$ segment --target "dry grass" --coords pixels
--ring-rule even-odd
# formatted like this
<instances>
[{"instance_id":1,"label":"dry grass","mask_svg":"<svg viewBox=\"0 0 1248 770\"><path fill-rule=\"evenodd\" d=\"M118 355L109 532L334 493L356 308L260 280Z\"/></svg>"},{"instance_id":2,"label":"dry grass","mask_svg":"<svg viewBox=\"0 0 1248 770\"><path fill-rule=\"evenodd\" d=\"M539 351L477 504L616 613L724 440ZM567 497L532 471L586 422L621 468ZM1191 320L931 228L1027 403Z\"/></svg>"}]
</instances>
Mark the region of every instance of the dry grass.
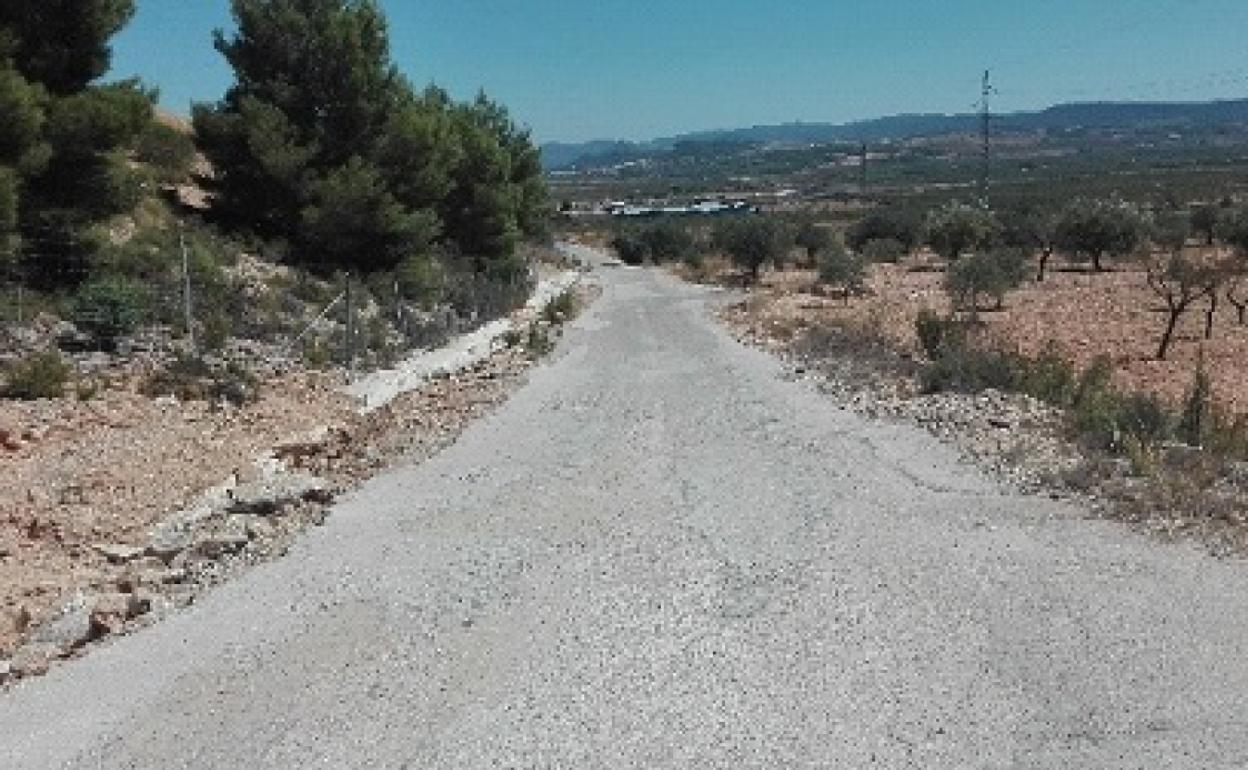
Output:
<instances>
[{"instance_id":1,"label":"dry grass","mask_svg":"<svg viewBox=\"0 0 1248 770\"><path fill-rule=\"evenodd\" d=\"M1168 361L1156 361L1154 356L1164 322L1163 305L1147 287L1144 270L1129 266L1101 274L1065 269L1059 265L1042 284L1031 282L1008 296L1004 311L982 314L989 335L1001 347L1034 355L1052 345L1082 368L1100 355L1108 355L1115 365L1114 382L1124 390L1154 393L1171 406L1178 405L1189 388L1202 350L1219 406L1230 415L1248 414L1248 379L1242 378L1241 362L1248 361L1248 328L1237 325L1234 309L1224 302L1216 315L1212 340L1204 340L1205 302L1193 308L1182 320ZM780 339L791 339L802 330L831 323L859 325L892 342L901 351L918 354L913 320L923 308L946 313L950 307L942 287L943 273L931 259L916 258L899 265L874 265L868 284L871 294L846 303L818 292L813 271L793 270L767 273L753 292L760 321ZM734 282L731 271L720 262L702 279L727 284Z\"/></svg>"}]
</instances>

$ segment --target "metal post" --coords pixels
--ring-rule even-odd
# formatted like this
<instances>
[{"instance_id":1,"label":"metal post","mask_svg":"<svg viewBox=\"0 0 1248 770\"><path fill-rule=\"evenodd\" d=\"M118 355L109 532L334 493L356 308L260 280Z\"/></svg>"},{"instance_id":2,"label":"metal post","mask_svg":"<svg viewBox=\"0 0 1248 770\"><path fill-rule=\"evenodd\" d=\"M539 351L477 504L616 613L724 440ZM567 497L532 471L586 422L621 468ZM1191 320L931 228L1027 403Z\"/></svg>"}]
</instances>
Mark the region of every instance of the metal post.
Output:
<instances>
[{"instance_id":1,"label":"metal post","mask_svg":"<svg viewBox=\"0 0 1248 770\"><path fill-rule=\"evenodd\" d=\"M991 176L992 146L991 141L991 123L992 119L991 108L991 97L996 93L991 84L991 74L989 70L985 70L982 83L981 120L982 158L981 195L983 205L987 207L989 203Z\"/></svg>"},{"instance_id":2,"label":"metal post","mask_svg":"<svg viewBox=\"0 0 1248 770\"><path fill-rule=\"evenodd\" d=\"M193 322L192 289L188 250L186 244L184 233L180 232L179 237L182 255L183 280L183 296L186 330L191 351L194 352L196 348Z\"/></svg>"},{"instance_id":3,"label":"metal post","mask_svg":"<svg viewBox=\"0 0 1248 770\"><path fill-rule=\"evenodd\" d=\"M355 357L355 345L354 300L352 289L352 275L348 272L346 276L345 302L346 320L346 329L345 352L348 374L353 376Z\"/></svg>"}]
</instances>

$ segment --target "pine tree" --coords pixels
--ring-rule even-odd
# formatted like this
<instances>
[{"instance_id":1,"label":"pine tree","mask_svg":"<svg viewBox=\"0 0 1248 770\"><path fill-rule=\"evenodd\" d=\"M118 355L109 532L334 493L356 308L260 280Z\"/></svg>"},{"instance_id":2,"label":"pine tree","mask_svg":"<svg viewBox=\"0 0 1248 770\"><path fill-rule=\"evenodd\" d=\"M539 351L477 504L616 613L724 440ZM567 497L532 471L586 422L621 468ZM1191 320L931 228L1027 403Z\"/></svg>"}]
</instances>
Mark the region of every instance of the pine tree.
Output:
<instances>
[{"instance_id":1,"label":"pine tree","mask_svg":"<svg viewBox=\"0 0 1248 770\"><path fill-rule=\"evenodd\" d=\"M53 95L64 96L80 92L109 69L111 57L109 41L132 17L135 11L135 0L5 0L0 7L0 58L9 58L27 81L43 85Z\"/></svg>"}]
</instances>

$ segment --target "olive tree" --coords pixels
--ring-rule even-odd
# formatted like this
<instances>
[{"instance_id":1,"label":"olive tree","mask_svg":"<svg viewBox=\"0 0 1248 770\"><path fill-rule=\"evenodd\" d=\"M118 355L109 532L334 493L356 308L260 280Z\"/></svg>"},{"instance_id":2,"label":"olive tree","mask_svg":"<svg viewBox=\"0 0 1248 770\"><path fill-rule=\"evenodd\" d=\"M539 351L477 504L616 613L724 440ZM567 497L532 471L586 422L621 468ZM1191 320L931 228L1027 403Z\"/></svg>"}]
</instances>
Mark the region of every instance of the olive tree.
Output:
<instances>
[{"instance_id":1,"label":"olive tree","mask_svg":"<svg viewBox=\"0 0 1248 770\"><path fill-rule=\"evenodd\" d=\"M928 245L938 254L951 262L968 252L990 246L1000 226L992 212L985 208L952 202L942 207L929 212L925 227L925 238Z\"/></svg>"},{"instance_id":2,"label":"olive tree","mask_svg":"<svg viewBox=\"0 0 1248 770\"><path fill-rule=\"evenodd\" d=\"M781 221L762 215L752 215L741 219L727 220L715 231L715 245L723 249L738 267L744 270L750 282L757 282L763 265L780 261L793 245L792 236Z\"/></svg>"},{"instance_id":3,"label":"olive tree","mask_svg":"<svg viewBox=\"0 0 1248 770\"><path fill-rule=\"evenodd\" d=\"M1148 218L1133 204L1120 200L1076 200L1064 209L1055 227L1054 240L1056 247L1075 260L1090 263L1096 272L1104 271L1104 258L1120 258L1136 253L1145 240Z\"/></svg>"},{"instance_id":4,"label":"olive tree","mask_svg":"<svg viewBox=\"0 0 1248 770\"><path fill-rule=\"evenodd\" d=\"M984 299L992 299L994 309L999 310L1003 308L1005 295L1022 284L1026 278L1027 266L1027 254L1023 250L1007 248L996 248L974 252L952 264L945 276L945 288L951 299L955 309L967 311L974 317L984 308Z\"/></svg>"},{"instance_id":5,"label":"olive tree","mask_svg":"<svg viewBox=\"0 0 1248 770\"><path fill-rule=\"evenodd\" d=\"M1051 212L1040 209L1016 209L1003 210L1000 215L1001 228L999 235L1000 243L1004 246L1038 254L1037 282L1044 282L1049 262L1055 250L1054 242L1056 223L1056 218Z\"/></svg>"}]
</instances>

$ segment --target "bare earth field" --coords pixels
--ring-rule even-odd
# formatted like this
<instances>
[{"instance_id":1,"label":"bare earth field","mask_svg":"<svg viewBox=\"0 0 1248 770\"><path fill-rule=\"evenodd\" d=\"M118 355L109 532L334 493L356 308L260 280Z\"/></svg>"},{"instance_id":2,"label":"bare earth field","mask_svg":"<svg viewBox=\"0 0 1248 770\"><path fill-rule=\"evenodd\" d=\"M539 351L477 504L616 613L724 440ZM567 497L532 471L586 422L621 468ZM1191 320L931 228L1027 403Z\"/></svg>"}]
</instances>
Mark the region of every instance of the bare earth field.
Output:
<instances>
[{"instance_id":1,"label":"bare earth field","mask_svg":"<svg viewBox=\"0 0 1248 770\"><path fill-rule=\"evenodd\" d=\"M1142 270L1124 267L1105 274L1053 270L1042 285L1031 282L1008 296L1004 311L982 314L991 334L1002 347L1035 354L1051 344L1082 367L1099 355L1109 355L1116 365L1116 381L1127 390L1153 392L1171 404L1179 402L1191 384L1202 348L1217 401L1228 413L1248 414L1248 380L1242 376L1242 362L1248 359L1248 328L1237 325L1234 309L1224 301L1216 315L1212 341L1203 339L1206 304L1193 308L1182 320L1168 361L1157 361L1154 357L1164 321L1164 305L1148 288ZM913 320L923 308L945 312L949 304L942 287L943 273L927 264L875 265L869 282L870 296L854 299L847 305L838 297L822 296L814 285L815 273L801 270L768 273L763 279L760 292L765 298L756 309L781 337L825 321L849 322L878 333L902 349L918 353Z\"/></svg>"}]
</instances>

